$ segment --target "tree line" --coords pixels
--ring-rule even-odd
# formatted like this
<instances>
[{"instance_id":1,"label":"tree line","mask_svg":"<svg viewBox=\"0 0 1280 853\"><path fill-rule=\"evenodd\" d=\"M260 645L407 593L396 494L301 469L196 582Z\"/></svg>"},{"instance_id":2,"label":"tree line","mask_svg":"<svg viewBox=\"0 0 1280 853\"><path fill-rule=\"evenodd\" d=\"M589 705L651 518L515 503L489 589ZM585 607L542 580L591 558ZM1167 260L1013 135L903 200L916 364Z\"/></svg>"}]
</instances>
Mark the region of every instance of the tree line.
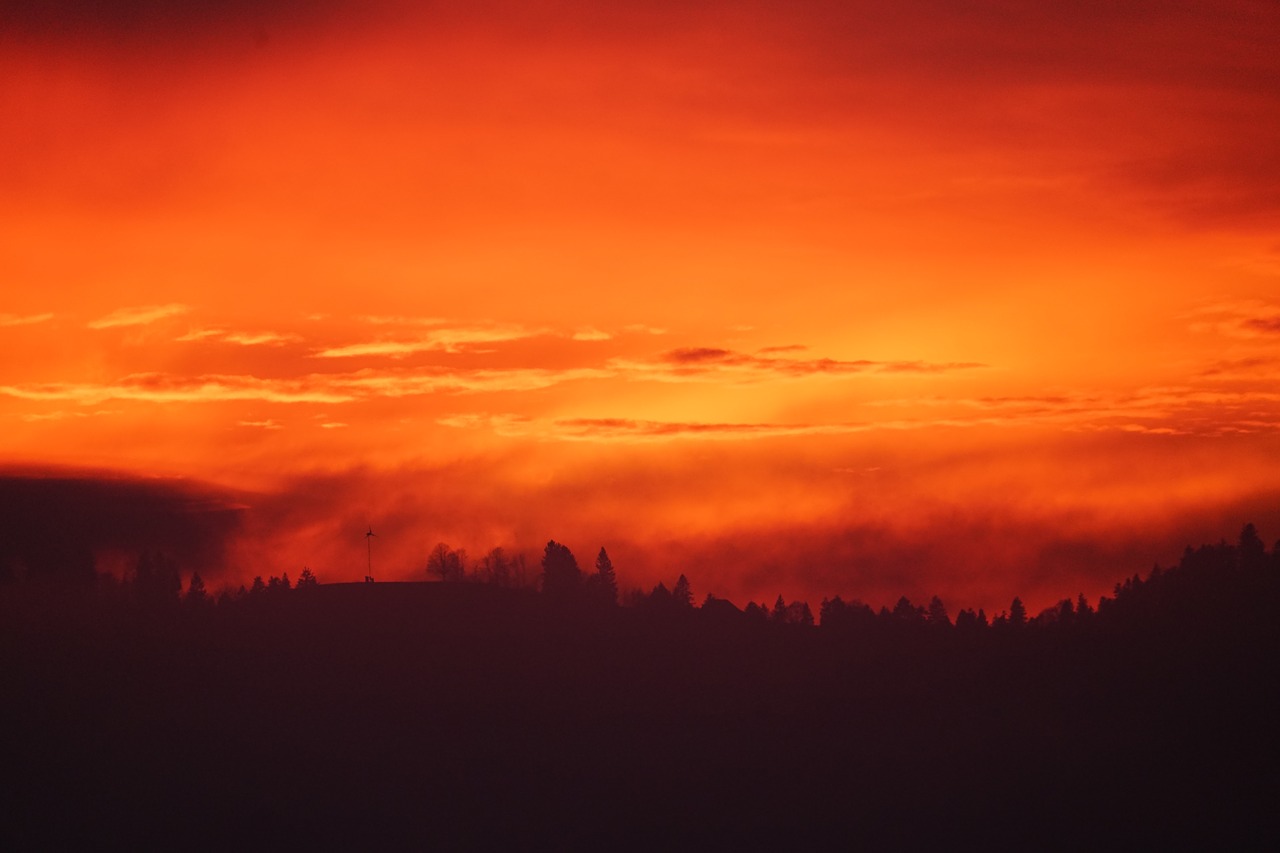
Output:
<instances>
[{"instance_id":1,"label":"tree line","mask_svg":"<svg viewBox=\"0 0 1280 853\"><path fill-rule=\"evenodd\" d=\"M569 547L555 540L548 541L537 565L531 568L525 555L497 547L474 561L464 551L440 542L427 556L424 577L454 584L468 583L534 591L559 606L586 608L624 607L643 614L675 616L700 612L708 618L736 619L744 624L816 627L834 635L871 631L912 631L968 635L1068 628L1110 613L1140 615L1155 609L1185 607L1188 600L1211 601L1226 587L1237 590L1280 579L1280 542L1268 551L1252 522L1243 526L1237 541L1187 547L1178 564L1168 568L1156 564L1145 577L1137 573L1115 584L1112 594L1092 604L1083 594L1064 599L1032 616L1019 596L1013 598L1007 609L990 616L982 609L962 608L953 615L938 595L921 605L902 595L894 605L876 608L860 600L835 596L823 598L816 614L806 600L787 601L780 594L773 603L749 601L743 609L710 593L697 605L690 580L682 572L673 583L620 591L618 574L606 549L601 546L591 567L583 569ZM160 551L145 551L123 580L99 575L96 588L110 597L148 607L179 605L192 609L229 605L246 601L269 601L319 586L319 577L305 566L295 581L287 574L254 577L251 583L211 592L198 572L184 578L176 560Z\"/></svg>"}]
</instances>

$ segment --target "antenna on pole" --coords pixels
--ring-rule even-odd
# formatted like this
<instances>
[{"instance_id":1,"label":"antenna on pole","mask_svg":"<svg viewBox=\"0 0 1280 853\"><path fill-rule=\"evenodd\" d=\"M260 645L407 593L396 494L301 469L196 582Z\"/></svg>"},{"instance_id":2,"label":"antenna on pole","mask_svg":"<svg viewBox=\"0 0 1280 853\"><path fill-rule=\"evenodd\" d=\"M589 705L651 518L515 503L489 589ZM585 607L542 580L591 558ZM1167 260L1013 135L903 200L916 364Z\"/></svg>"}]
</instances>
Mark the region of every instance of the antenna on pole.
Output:
<instances>
[{"instance_id":1,"label":"antenna on pole","mask_svg":"<svg viewBox=\"0 0 1280 853\"><path fill-rule=\"evenodd\" d=\"M368 552L368 567L365 579L365 583L373 583L374 579L372 575L371 554L372 538L375 536L370 525L366 534L365 533Z\"/></svg>"}]
</instances>

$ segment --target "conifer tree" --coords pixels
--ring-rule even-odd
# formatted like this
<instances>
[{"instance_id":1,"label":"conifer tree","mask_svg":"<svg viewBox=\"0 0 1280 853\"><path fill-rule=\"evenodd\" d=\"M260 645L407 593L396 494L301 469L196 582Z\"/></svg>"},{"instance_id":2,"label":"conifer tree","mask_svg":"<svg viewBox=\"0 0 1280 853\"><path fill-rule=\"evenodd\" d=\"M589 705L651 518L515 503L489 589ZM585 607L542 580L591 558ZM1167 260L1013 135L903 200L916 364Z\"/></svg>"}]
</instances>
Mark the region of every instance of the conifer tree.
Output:
<instances>
[{"instance_id":1,"label":"conifer tree","mask_svg":"<svg viewBox=\"0 0 1280 853\"><path fill-rule=\"evenodd\" d=\"M1024 627L1027 622L1027 613L1024 605L1019 597L1015 597L1011 604L1009 614L1009 623L1016 628Z\"/></svg>"},{"instance_id":2,"label":"conifer tree","mask_svg":"<svg viewBox=\"0 0 1280 853\"><path fill-rule=\"evenodd\" d=\"M618 592L616 574L611 561L604 547L601 547L595 563L596 574L593 578L598 596L602 602L609 604L616 604L618 599Z\"/></svg>"},{"instance_id":3,"label":"conifer tree","mask_svg":"<svg viewBox=\"0 0 1280 853\"><path fill-rule=\"evenodd\" d=\"M672 592L672 597L675 604L680 607L689 608L693 608L693 596L690 584L686 576L682 573L678 579Z\"/></svg>"}]
</instances>

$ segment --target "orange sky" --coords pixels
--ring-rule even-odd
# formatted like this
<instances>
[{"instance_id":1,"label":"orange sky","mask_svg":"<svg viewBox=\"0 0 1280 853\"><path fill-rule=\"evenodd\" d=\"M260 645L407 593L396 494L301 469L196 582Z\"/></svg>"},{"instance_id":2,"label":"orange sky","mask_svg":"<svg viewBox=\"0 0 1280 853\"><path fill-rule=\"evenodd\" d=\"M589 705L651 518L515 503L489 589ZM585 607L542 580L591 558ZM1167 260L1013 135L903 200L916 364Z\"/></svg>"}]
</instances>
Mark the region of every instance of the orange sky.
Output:
<instances>
[{"instance_id":1,"label":"orange sky","mask_svg":"<svg viewBox=\"0 0 1280 853\"><path fill-rule=\"evenodd\" d=\"M183 9L139 1L18 3L0 18L0 461L29 470L83 469L214 483L249 508L225 580L311 565L327 581L362 577L366 523L378 530L380 577L420 577L427 550L440 539L478 554L497 544L536 551L550 537L567 543L583 562L606 544L626 586L688 573L697 592L748 598L854 596L879 604L904 593L999 610L1017 592L1039 607L1080 591L1090 595L1203 537L1233 536L1245 519L1280 535L1280 57L1280 10L1267 2L1079 4L789 2L670 4L471 3L437 13L394 4L208 2Z\"/></svg>"}]
</instances>

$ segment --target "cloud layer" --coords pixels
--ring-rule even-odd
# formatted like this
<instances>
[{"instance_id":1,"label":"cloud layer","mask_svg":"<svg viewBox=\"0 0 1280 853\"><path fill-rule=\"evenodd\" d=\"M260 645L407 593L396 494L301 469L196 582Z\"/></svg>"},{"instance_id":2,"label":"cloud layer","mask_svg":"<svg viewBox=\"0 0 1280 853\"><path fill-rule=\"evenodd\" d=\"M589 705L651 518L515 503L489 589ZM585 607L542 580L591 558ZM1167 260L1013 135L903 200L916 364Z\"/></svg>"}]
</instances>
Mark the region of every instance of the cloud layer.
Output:
<instances>
[{"instance_id":1,"label":"cloud layer","mask_svg":"<svg viewBox=\"0 0 1280 853\"><path fill-rule=\"evenodd\" d=\"M1280 417L1280 250L1273 227L1280 212L1280 6L1258 2L1043 3L834 0L610 4L495 2L461 3L9 2L0 11L0 114L21 116L0 143L0 458L209 479L260 492L254 523L235 539L240 568L315 558L342 575L344 531L382 517L389 537L528 546L559 532L582 551L613 541L639 577L656 580L685 558L703 560L724 591L817 590L929 589L1035 588L1042 564L1071 590L1178 523L1252 508L1280 474L1274 445Z\"/></svg>"},{"instance_id":2,"label":"cloud layer","mask_svg":"<svg viewBox=\"0 0 1280 853\"><path fill-rule=\"evenodd\" d=\"M190 310L189 306L176 303L161 305L141 306L121 308L88 323L90 329L105 329L125 326L146 325L164 319L186 313Z\"/></svg>"}]
</instances>

